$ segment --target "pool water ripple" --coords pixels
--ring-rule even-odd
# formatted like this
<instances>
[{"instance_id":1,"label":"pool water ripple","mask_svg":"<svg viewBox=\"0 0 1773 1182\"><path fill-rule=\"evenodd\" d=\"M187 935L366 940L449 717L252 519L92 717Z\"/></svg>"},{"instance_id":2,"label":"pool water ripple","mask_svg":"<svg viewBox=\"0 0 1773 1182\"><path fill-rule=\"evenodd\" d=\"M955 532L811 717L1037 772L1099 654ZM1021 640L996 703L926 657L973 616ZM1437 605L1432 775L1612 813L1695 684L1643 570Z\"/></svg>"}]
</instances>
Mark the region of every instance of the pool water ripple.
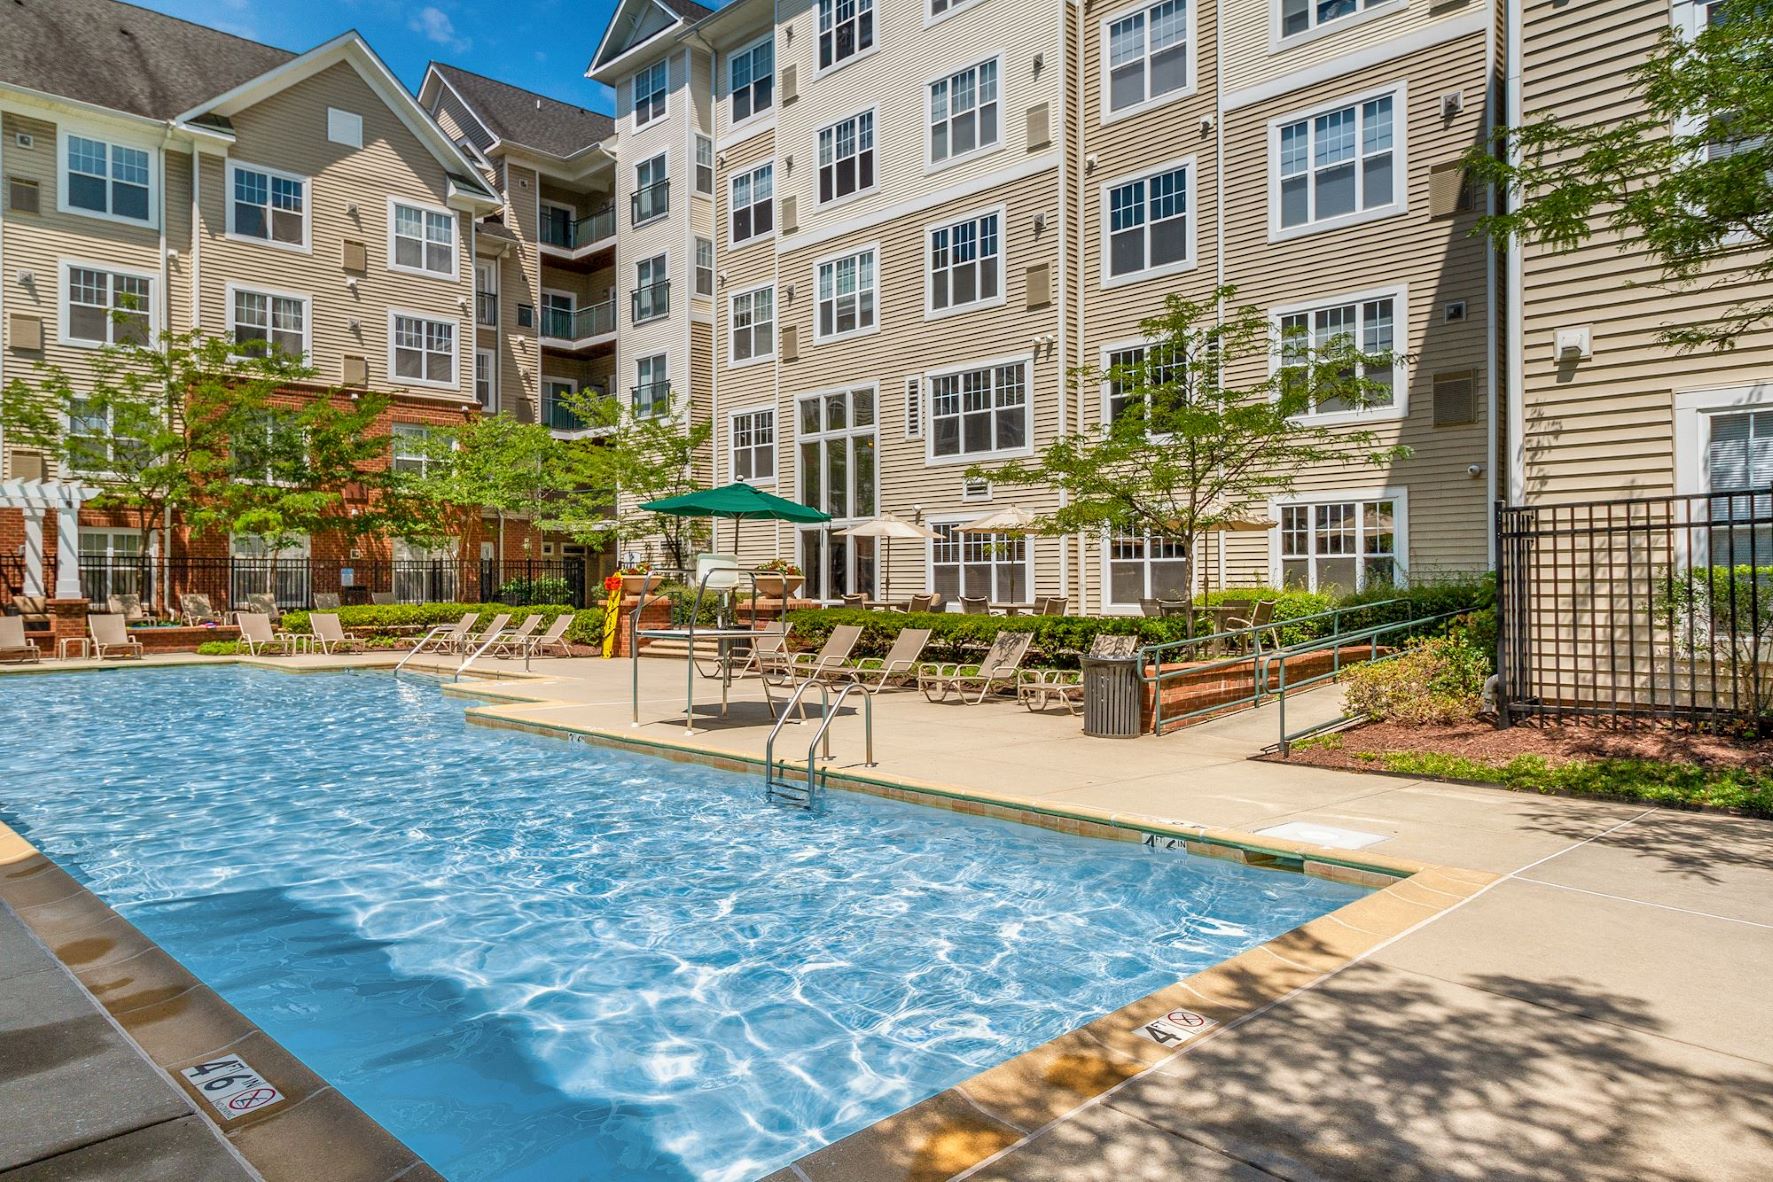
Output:
<instances>
[{"instance_id":1,"label":"pool water ripple","mask_svg":"<svg viewBox=\"0 0 1773 1182\"><path fill-rule=\"evenodd\" d=\"M0 814L456 1182L497 1179L745 1182L987 1067L1359 896L1357 888L843 793L813 816L763 804L758 778L462 723L463 706L428 682L369 672L299 676L243 667L0 679Z\"/></svg>"}]
</instances>

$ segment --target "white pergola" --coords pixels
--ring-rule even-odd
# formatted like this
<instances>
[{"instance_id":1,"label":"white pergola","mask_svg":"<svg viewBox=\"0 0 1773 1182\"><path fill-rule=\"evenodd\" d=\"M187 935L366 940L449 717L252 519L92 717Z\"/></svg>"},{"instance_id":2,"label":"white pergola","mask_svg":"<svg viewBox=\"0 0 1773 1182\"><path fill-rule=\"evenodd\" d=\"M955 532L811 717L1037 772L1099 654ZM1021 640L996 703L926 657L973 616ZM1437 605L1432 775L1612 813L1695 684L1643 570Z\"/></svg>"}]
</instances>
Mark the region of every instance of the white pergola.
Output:
<instances>
[{"instance_id":1,"label":"white pergola","mask_svg":"<svg viewBox=\"0 0 1773 1182\"><path fill-rule=\"evenodd\" d=\"M23 593L29 595L45 595L43 523L45 511L55 510L57 514L57 561L52 599L75 599L83 596L80 578L78 518L81 505L99 495L101 490L78 482L23 480L0 481L0 507L23 511L25 532L25 577Z\"/></svg>"}]
</instances>

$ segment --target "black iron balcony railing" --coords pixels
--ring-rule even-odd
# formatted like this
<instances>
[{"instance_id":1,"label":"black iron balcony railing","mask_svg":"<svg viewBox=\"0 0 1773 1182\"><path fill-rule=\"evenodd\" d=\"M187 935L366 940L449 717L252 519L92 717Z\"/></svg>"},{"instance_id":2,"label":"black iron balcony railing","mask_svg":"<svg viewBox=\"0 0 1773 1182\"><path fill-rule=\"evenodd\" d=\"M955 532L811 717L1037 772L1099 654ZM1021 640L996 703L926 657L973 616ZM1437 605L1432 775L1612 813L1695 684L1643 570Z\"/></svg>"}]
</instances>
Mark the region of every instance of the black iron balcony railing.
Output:
<instances>
[{"instance_id":1,"label":"black iron balcony railing","mask_svg":"<svg viewBox=\"0 0 1773 1182\"><path fill-rule=\"evenodd\" d=\"M543 308L541 336L549 339L579 341L615 332L615 301L613 297L598 303L574 309L555 307Z\"/></svg>"},{"instance_id":2,"label":"black iron balcony railing","mask_svg":"<svg viewBox=\"0 0 1773 1182\"><path fill-rule=\"evenodd\" d=\"M636 324L668 316L670 309L670 282L667 278L634 290L631 295L631 320Z\"/></svg>"},{"instance_id":3,"label":"black iron balcony railing","mask_svg":"<svg viewBox=\"0 0 1773 1182\"><path fill-rule=\"evenodd\" d=\"M475 297L476 303L476 320L478 324L492 326L498 324L498 295L493 292L477 292Z\"/></svg>"},{"instance_id":4,"label":"black iron balcony railing","mask_svg":"<svg viewBox=\"0 0 1773 1182\"><path fill-rule=\"evenodd\" d=\"M572 250L612 238L616 228L615 207L607 204L585 217L570 221L544 220L541 229L542 244Z\"/></svg>"},{"instance_id":5,"label":"black iron balcony railing","mask_svg":"<svg viewBox=\"0 0 1773 1182\"><path fill-rule=\"evenodd\" d=\"M591 425L562 399L550 394L543 394L541 420L550 430L565 431L580 431L588 429Z\"/></svg>"},{"instance_id":6,"label":"black iron balcony railing","mask_svg":"<svg viewBox=\"0 0 1773 1182\"><path fill-rule=\"evenodd\" d=\"M670 206L669 199L670 183L668 178L638 189L631 196L631 206L632 224L637 225L668 214Z\"/></svg>"},{"instance_id":7,"label":"black iron balcony railing","mask_svg":"<svg viewBox=\"0 0 1773 1182\"><path fill-rule=\"evenodd\" d=\"M640 418L650 418L664 413L668 410L671 400L671 386L668 380L634 385L632 389L631 405L633 414Z\"/></svg>"}]
</instances>

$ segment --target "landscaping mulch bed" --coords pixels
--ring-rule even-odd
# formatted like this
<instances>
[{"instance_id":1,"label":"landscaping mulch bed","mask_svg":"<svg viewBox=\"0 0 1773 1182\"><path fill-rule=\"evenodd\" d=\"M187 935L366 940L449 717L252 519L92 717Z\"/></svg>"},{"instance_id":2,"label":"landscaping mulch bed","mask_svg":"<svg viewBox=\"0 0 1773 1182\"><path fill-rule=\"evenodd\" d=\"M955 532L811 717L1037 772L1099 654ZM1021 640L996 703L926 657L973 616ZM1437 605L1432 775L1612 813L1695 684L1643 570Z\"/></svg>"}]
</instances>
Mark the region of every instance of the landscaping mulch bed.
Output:
<instances>
[{"instance_id":1,"label":"landscaping mulch bed","mask_svg":"<svg viewBox=\"0 0 1773 1182\"><path fill-rule=\"evenodd\" d=\"M1773 741L1747 742L1720 735L1664 728L1612 728L1583 725L1544 726L1518 725L1501 731L1488 721L1476 720L1456 724L1412 726L1389 722L1369 723L1339 733L1323 742L1295 747L1288 762L1373 771L1376 756L1393 753L1435 753L1502 765L1521 755L1538 755L1554 766L1576 760L1633 759L1760 771L1773 770Z\"/></svg>"}]
</instances>

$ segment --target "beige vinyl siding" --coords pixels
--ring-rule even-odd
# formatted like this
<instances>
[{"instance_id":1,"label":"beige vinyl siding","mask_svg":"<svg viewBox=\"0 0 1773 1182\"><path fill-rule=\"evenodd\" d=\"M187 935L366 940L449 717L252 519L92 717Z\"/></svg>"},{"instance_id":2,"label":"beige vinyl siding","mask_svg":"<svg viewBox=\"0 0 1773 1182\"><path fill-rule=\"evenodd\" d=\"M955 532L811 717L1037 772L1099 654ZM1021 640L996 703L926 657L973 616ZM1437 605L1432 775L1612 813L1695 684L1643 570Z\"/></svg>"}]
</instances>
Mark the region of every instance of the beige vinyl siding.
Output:
<instances>
[{"instance_id":1,"label":"beige vinyl siding","mask_svg":"<svg viewBox=\"0 0 1773 1182\"><path fill-rule=\"evenodd\" d=\"M1482 109L1474 102L1450 122L1442 119L1438 95L1461 87L1469 96L1485 91L1485 37L1480 33L1316 87L1232 112L1227 119L1226 157L1248 164L1226 171L1226 278L1237 287L1236 301L1268 310L1395 286L1407 287L1408 332L1398 338L1397 351L1408 355L1408 416L1361 423L1377 433L1382 444L1401 443L1413 449L1411 457L1380 468L1364 460L1365 449L1352 447L1346 463L1319 465L1298 474L1295 492L1302 497L1338 490L1407 489L1409 568L1419 576L1436 570L1481 569L1487 561L1486 481L1469 475L1468 466L1486 462L1486 423L1480 398L1478 421L1470 425L1433 427L1433 375L1474 370L1481 391L1486 369L1486 246L1471 234L1475 213L1434 219L1429 213L1428 179L1433 164L1453 160L1482 138ZM1407 167L1407 211L1370 222L1269 242L1269 123L1345 95L1360 95L1399 81L1406 83L1407 109L1394 108L1394 128L1402 129ZM1277 531L1226 538L1228 573L1233 583L1266 582ZM1463 324L1442 323L1444 304L1463 299L1468 310Z\"/></svg>"},{"instance_id":2,"label":"beige vinyl siding","mask_svg":"<svg viewBox=\"0 0 1773 1182\"><path fill-rule=\"evenodd\" d=\"M724 441L728 415L736 409L774 402L777 388L783 291L778 281L778 259L772 240L743 244L737 249L728 248L731 192L730 178L747 172L774 154L774 132L766 131L725 150L725 164L718 169L714 215L716 238L716 280L712 342L713 361L718 373L719 418L717 447L723 483L731 475L726 466L728 454ZM769 284L776 284L775 302L777 361L731 366L731 296Z\"/></svg>"},{"instance_id":3,"label":"beige vinyl siding","mask_svg":"<svg viewBox=\"0 0 1773 1182\"><path fill-rule=\"evenodd\" d=\"M310 298L311 365L322 383L339 382L344 353L360 353L367 358L372 388L401 389L390 372L388 313L393 307L454 323L457 346L455 390L414 389L414 393L472 398L472 321L460 303L473 298L469 216L456 212L455 275L444 279L390 270L390 196L441 209L447 200L444 168L348 64L338 64L233 116L237 139L231 155L234 162L308 177L309 249L304 252L226 236L230 191L225 160L205 153L201 167L202 301L205 326L212 332L224 332L228 314L226 287L231 282L307 294ZM362 115L364 134L362 149L332 143L325 137L329 105ZM346 289L340 251L347 238L365 242L369 265L354 294Z\"/></svg>"},{"instance_id":4,"label":"beige vinyl siding","mask_svg":"<svg viewBox=\"0 0 1773 1182\"><path fill-rule=\"evenodd\" d=\"M1773 331L1763 329L1744 338L1733 351L1679 353L1657 342L1658 331L1715 316L1733 301L1773 295L1733 281L1729 264L1720 265L1699 288L1679 292L1662 287L1659 267L1640 250L1620 249L1617 237L1602 228L1590 243L1566 253L1528 246L1523 259L1521 438L1525 501L1572 500L1667 493L1675 486L1674 400L1681 391L1773 383ZM1574 10L1544 1L1527 5L1524 12L1523 107L1529 113L1553 110L1572 124L1608 123L1640 112L1628 76L1669 26L1669 7L1657 0L1599 0ZM1560 327L1591 327L1593 359L1560 365L1554 354L1554 335ZM1699 466L1702 456L1679 456L1679 464Z\"/></svg>"},{"instance_id":5,"label":"beige vinyl siding","mask_svg":"<svg viewBox=\"0 0 1773 1182\"><path fill-rule=\"evenodd\" d=\"M1277 42L1279 0L1245 0L1226 6L1229 18L1224 37L1224 84L1228 92L1268 82L1323 65L1386 40L1420 34L1433 22L1486 10L1487 0L1391 0L1370 10L1329 23L1307 34ZM1206 0L1195 0L1202 9Z\"/></svg>"},{"instance_id":6,"label":"beige vinyl siding","mask_svg":"<svg viewBox=\"0 0 1773 1182\"><path fill-rule=\"evenodd\" d=\"M536 422L539 412L541 360L538 348L542 281L537 244L539 240L539 214L537 200L542 179L533 168L506 162L506 224L520 239L507 253L500 273L500 317L505 345L500 358L500 406L521 421ZM529 328L518 325L518 305L534 308L535 322Z\"/></svg>"},{"instance_id":7,"label":"beige vinyl siding","mask_svg":"<svg viewBox=\"0 0 1773 1182\"><path fill-rule=\"evenodd\" d=\"M167 329L177 332L187 331L193 326L192 312L194 258L192 249L194 228L191 214L194 177L194 156L188 153L168 151L164 156L167 218L166 246L169 256L166 261L167 279L164 306L168 313Z\"/></svg>"},{"instance_id":8,"label":"beige vinyl siding","mask_svg":"<svg viewBox=\"0 0 1773 1182\"><path fill-rule=\"evenodd\" d=\"M454 143L465 139L484 152L494 141L495 137L481 124L461 101L454 90L440 81L437 98L432 114Z\"/></svg>"}]
</instances>

